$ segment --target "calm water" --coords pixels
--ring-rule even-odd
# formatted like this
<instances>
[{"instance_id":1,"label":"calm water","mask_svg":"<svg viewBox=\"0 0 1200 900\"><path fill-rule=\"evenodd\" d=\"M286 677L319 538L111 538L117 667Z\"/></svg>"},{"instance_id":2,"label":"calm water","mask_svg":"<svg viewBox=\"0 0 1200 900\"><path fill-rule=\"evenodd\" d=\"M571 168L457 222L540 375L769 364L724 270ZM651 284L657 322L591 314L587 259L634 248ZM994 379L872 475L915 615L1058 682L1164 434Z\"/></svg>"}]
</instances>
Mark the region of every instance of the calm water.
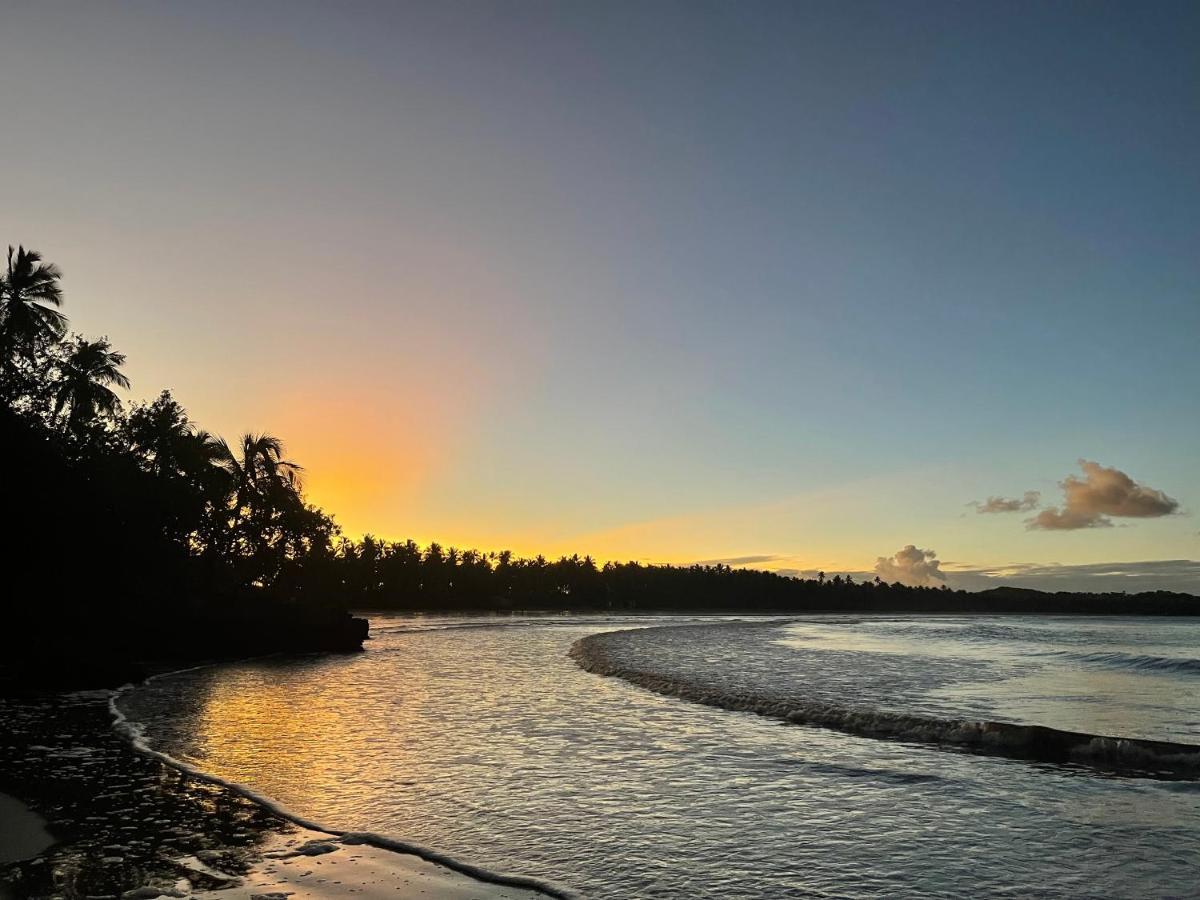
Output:
<instances>
[{"instance_id":1,"label":"calm water","mask_svg":"<svg viewBox=\"0 0 1200 900\"><path fill-rule=\"evenodd\" d=\"M496 870L539 876L589 897L747 897L998 894L1056 896L1196 896L1200 864L1200 784L1100 775L1085 769L978 756L803 727L680 701L580 670L565 654L578 637L667 620L568 618L476 627L466 622L388 618L373 621L374 639L364 655L239 664L161 679L125 697L120 704L156 747L220 776L247 785L330 827L380 832L421 843ZM1200 625L1189 622L1013 618L904 618L645 629L606 639L639 667L682 673L720 688L802 690L831 702L1039 724L1200 744Z\"/></svg>"}]
</instances>

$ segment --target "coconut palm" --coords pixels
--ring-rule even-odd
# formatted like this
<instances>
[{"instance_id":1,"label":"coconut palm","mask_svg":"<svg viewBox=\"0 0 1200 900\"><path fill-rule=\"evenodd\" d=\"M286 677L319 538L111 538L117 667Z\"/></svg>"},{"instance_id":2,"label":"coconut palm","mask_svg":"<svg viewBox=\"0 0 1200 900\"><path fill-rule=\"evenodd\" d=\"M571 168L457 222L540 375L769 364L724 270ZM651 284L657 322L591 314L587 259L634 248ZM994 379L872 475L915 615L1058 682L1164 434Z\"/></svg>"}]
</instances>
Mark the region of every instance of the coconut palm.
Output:
<instances>
[{"instance_id":1,"label":"coconut palm","mask_svg":"<svg viewBox=\"0 0 1200 900\"><path fill-rule=\"evenodd\" d=\"M276 501L282 496L298 497L302 467L293 462L283 459L284 447L281 439L265 434L245 433L236 451L221 439L217 445L218 464L227 471L235 486L237 507L253 506L265 500Z\"/></svg>"},{"instance_id":2,"label":"coconut palm","mask_svg":"<svg viewBox=\"0 0 1200 900\"><path fill-rule=\"evenodd\" d=\"M106 338L90 342L81 337L76 339L58 365L60 374L55 390L54 415L59 416L64 409L68 409L67 426L75 429L102 416L113 417L120 411L120 401L111 386L128 389L131 383L118 368L126 363L125 354L114 351Z\"/></svg>"},{"instance_id":3,"label":"coconut palm","mask_svg":"<svg viewBox=\"0 0 1200 900\"><path fill-rule=\"evenodd\" d=\"M62 304L62 294L59 282L62 273L52 264L43 263L39 252L8 246L7 271L0 275L0 353L5 361L16 355L30 356L39 344L52 343L62 339L67 325L66 317L56 309Z\"/></svg>"},{"instance_id":4,"label":"coconut palm","mask_svg":"<svg viewBox=\"0 0 1200 900\"><path fill-rule=\"evenodd\" d=\"M181 469L186 473L203 473L216 469L221 470L224 442L204 429L197 429L185 437L178 452L178 457Z\"/></svg>"},{"instance_id":5,"label":"coconut palm","mask_svg":"<svg viewBox=\"0 0 1200 900\"><path fill-rule=\"evenodd\" d=\"M297 534L303 531L309 513L300 495L300 466L283 458L284 448L281 439L265 434L247 433L235 448L223 441L219 443L219 465L225 471L229 486L225 509L213 511L219 524L212 537L226 556L236 556L243 561L243 576L249 583L270 583L278 576Z\"/></svg>"}]
</instances>

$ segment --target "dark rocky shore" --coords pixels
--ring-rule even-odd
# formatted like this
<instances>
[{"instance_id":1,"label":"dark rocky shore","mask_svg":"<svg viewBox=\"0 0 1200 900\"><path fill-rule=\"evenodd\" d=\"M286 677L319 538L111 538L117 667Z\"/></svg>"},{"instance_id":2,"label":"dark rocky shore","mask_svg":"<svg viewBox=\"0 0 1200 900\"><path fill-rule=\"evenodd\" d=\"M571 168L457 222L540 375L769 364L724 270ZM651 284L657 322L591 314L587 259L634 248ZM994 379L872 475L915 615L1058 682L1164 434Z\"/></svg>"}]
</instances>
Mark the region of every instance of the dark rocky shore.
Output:
<instances>
[{"instance_id":1,"label":"dark rocky shore","mask_svg":"<svg viewBox=\"0 0 1200 900\"><path fill-rule=\"evenodd\" d=\"M49 691L109 688L141 681L148 675L199 663L281 653L360 652L369 635L369 621L335 609L309 608L286 604L225 604L169 614L129 616L73 614L57 619L43 610L26 608L8 614L0 644L0 696L18 696Z\"/></svg>"},{"instance_id":2,"label":"dark rocky shore","mask_svg":"<svg viewBox=\"0 0 1200 900\"><path fill-rule=\"evenodd\" d=\"M166 896L186 877L189 891L216 888L249 869L267 838L296 831L293 824L224 788L197 780L137 752L114 730L108 700L113 688L165 671L209 661L279 653L361 651L369 622L338 611L226 606L220 609L137 619L72 617L56 622L41 609L10 615L0 657L0 720L5 726L0 748L0 791L16 797L45 819L55 845L39 858L0 867L0 896L85 898L117 897L155 885L138 896Z\"/></svg>"}]
</instances>

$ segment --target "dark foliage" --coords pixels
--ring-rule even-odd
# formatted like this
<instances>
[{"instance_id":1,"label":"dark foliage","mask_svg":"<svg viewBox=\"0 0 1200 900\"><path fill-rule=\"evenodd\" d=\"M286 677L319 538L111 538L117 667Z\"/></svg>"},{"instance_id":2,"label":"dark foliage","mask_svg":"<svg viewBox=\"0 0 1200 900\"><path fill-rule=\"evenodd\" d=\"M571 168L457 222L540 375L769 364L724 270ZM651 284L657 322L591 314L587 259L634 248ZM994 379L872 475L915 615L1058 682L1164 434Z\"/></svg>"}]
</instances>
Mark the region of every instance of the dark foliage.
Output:
<instances>
[{"instance_id":1,"label":"dark foliage","mask_svg":"<svg viewBox=\"0 0 1200 900\"><path fill-rule=\"evenodd\" d=\"M331 577L333 519L303 501L296 466L285 459L281 441L268 435L248 435L234 448L196 428L169 393L127 412L115 391L130 386L122 371L125 355L113 350L106 339L67 338L58 270L24 249L10 251L8 267L0 276L0 447L4 532L0 545L7 625L0 630L0 661L10 679L17 668L44 665L51 671L90 669L115 672L130 659L201 657L292 649L349 648L361 645L366 625L345 615Z\"/></svg>"},{"instance_id":2,"label":"dark foliage","mask_svg":"<svg viewBox=\"0 0 1200 900\"><path fill-rule=\"evenodd\" d=\"M805 612L912 612L1200 615L1200 598L1186 594L1162 592L1136 594L1048 593L1003 587L978 593L880 582L855 582L847 577L805 579L720 565L673 566L610 562L599 568L590 557L519 559L508 553L486 554L432 545L423 552L413 542L385 543L368 536L360 543L341 542L333 561L348 603L359 609L422 611L508 611L512 610L778 614Z\"/></svg>"}]
</instances>

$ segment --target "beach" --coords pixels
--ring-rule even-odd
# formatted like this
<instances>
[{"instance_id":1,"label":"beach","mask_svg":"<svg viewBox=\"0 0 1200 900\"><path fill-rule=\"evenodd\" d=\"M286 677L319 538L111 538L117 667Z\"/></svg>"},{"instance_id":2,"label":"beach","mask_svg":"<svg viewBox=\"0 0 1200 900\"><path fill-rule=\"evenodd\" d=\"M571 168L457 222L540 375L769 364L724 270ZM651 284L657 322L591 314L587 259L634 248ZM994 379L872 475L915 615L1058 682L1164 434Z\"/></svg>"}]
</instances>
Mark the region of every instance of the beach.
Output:
<instances>
[{"instance_id":1,"label":"beach","mask_svg":"<svg viewBox=\"0 0 1200 900\"><path fill-rule=\"evenodd\" d=\"M348 897L369 898L425 897L443 900L473 900L538 897L543 895L529 890L484 882L415 856L338 838L322 832L300 829L292 833L271 835L262 847L262 859L232 887L193 894L215 900L253 900L257 897L330 898Z\"/></svg>"},{"instance_id":2,"label":"beach","mask_svg":"<svg viewBox=\"0 0 1200 900\"><path fill-rule=\"evenodd\" d=\"M221 785L198 779L138 752L112 726L108 691L88 691L59 695L0 699L0 718L8 727L0 752L0 850L0 897L89 897L136 898L201 896L234 900L273 897L424 897L451 900L513 900L543 896L536 891L483 881L409 853L369 846L358 839L303 828Z\"/></svg>"}]
</instances>

